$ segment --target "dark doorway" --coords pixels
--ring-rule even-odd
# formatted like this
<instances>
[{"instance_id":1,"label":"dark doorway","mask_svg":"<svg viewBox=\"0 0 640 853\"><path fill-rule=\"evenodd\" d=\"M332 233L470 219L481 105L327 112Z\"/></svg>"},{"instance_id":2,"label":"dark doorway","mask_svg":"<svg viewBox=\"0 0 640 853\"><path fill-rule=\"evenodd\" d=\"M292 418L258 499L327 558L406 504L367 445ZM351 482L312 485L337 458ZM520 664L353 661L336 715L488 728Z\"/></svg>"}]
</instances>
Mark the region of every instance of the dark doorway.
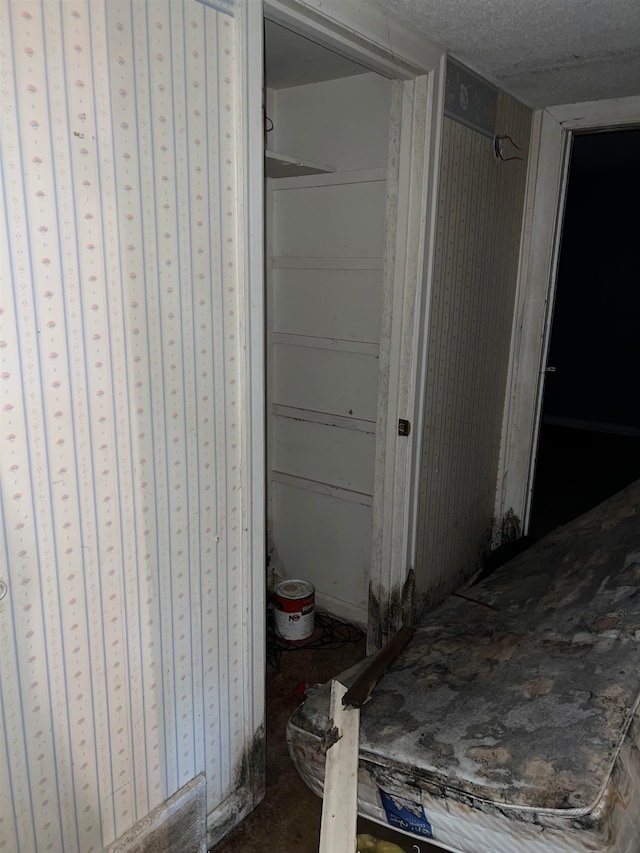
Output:
<instances>
[{"instance_id":1,"label":"dark doorway","mask_svg":"<svg viewBox=\"0 0 640 853\"><path fill-rule=\"evenodd\" d=\"M581 514L640 476L640 204L640 129L575 136L573 144L551 336L545 387L529 534L535 539Z\"/></svg>"}]
</instances>

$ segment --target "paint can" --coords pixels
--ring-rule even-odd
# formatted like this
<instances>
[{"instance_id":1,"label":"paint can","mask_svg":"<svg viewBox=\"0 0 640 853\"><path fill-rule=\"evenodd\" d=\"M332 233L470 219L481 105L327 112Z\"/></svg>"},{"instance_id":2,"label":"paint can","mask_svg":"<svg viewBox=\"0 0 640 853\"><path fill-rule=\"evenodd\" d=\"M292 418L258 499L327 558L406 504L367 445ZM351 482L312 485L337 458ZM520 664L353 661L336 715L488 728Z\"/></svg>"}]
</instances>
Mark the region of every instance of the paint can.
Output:
<instances>
[{"instance_id":1,"label":"paint can","mask_svg":"<svg viewBox=\"0 0 640 853\"><path fill-rule=\"evenodd\" d=\"M276 588L274 600L276 630L283 639L293 642L298 642L309 638L314 633L315 599L315 588L311 583L298 579L289 579L279 583Z\"/></svg>"}]
</instances>

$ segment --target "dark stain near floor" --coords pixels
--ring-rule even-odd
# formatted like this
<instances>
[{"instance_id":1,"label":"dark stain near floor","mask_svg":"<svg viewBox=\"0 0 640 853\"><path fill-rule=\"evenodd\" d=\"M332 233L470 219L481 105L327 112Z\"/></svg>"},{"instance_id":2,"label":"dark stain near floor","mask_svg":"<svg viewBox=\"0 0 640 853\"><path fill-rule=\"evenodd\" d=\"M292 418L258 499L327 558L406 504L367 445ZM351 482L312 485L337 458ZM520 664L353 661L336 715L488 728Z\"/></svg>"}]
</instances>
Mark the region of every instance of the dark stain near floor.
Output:
<instances>
[{"instance_id":1,"label":"dark stain near floor","mask_svg":"<svg viewBox=\"0 0 640 853\"><path fill-rule=\"evenodd\" d=\"M237 775L235 788L241 788L248 784L256 793L255 798L258 803L264 795L265 785L266 751L266 735L265 728L262 724L256 732L249 745L243 757L240 769Z\"/></svg>"},{"instance_id":2,"label":"dark stain near floor","mask_svg":"<svg viewBox=\"0 0 640 853\"><path fill-rule=\"evenodd\" d=\"M367 643L369 651L379 650L404 624L412 624L406 619L413 616L414 574L411 570L402 587L394 586L390 592L383 590L376 584L370 583L369 590L369 619Z\"/></svg>"},{"instance_id":3,"label":"dark stain near floor","mask_svg":"<svg viewBox=\"0 0 640 853\"><path fill-rule=\"evenodd\" d=\"M326 681L346 666L363 658L365 653L365 639L338 649L301 650L282 655L281 669L268 668L266 675L267 707L266 738L258 737L249 751L242 772L258 774L263 761L262 751L266 746L266 772L264 776L264 799L248 817L213 848L216 853L264 853L265 849L285 853L317 853L320 828L321 801L301 780L289 756L286 740L286 726L288 718L301 702L297 688L300 683L313 684Z\"/></svg>"},{"instance_id":4,"label":"dark stain near floor","mask_svg":"<svg viewBox=\"0 0 640 853\"><path fill-rule=\"evenodd\" d=\"M486 558L479 573L472 584L474 586L493 574L496 570L526 550L532 545L534 540L527 536L522 536L505 542L490 553Z\"/></svg>"},{"instance_id":5,"label":"dark stain near floor","mask_svg":"<svg viewBox=\"0 0 640 853\"><path fill-rule=\"evenodd\" d=\"M522 521L511 507L507 511L502 519L501 528L500 545L511 541L520 539L522 535Z\"/></svg>"}]
</instances>

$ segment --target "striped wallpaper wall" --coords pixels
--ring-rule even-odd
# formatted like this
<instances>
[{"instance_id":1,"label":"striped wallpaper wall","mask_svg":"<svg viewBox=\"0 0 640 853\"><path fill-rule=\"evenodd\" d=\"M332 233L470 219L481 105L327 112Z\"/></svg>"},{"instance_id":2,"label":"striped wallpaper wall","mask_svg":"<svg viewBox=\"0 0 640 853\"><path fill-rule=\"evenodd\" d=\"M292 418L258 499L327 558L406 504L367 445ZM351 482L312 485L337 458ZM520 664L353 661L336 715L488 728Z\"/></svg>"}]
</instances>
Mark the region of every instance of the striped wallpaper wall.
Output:
<instances>
[{"instance_id":1,"label":"striped wallpaper wall","mask_svg":"<svg viewBox=\"0 0 640 853\"><path fill-rule=\"evenodd\" d=\"M531 113L528 108L502 92L498 97L496 131L510 136L523 150L518 151L505 142L505 156L518 155L524 159L498 163L493 153L493 140L445 116L435 252L435 272L429 330L427 390L419 494L419 527L417 544L416 589L431 604L435 604L478 565L491 536L520 242Z\"/></svg>"},{"instance_id":2,"label":"striped wallpaper wall","mask_svg":"<svg viewBox=\"0 0 640 853\"><path fill-rule=\"evenodd\" d=\"M243 399L239 284L237 270L238 201L236 126L235 18L192 0L0 0L0 163L3 193L0 211L1 502L0 576L8 582L8 594L0 604L0 849L10 851L98 851L201 771L207 774L209 812L225 801L239 784L249 709L243 577L241 422Z\"/></svg>"}]
</instances>

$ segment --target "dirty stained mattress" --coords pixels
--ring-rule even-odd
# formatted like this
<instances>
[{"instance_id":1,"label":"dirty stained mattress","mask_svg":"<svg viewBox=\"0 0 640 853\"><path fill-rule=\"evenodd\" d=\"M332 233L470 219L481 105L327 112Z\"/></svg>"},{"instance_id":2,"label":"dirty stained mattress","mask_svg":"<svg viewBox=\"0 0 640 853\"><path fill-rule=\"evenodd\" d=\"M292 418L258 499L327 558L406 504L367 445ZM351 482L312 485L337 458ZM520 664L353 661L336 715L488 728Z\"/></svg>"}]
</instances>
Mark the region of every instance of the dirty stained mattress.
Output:
<instances>
[{"instance_id":1,"label":"dirty stained mattress","mask_svg":"<svg viewBox=\"0 0 640 853\"><path fill-rule=\"evenodd\" d=\"M447 849L472 853L516 853L520 851L592 851L607 853L640 851L640 725L638 710L640 691L640 480L570 524L557 530L476 586L469 587L426 616L411 643L381 681L361 715L359 812ZM329 685L310 696L291 717L287 730L290 753L303 779L319 794L322 790L324 759L320 741L328 723ZM340 680L349 685L363 664L345 672Z\"/></svg>"}]
</instances>

